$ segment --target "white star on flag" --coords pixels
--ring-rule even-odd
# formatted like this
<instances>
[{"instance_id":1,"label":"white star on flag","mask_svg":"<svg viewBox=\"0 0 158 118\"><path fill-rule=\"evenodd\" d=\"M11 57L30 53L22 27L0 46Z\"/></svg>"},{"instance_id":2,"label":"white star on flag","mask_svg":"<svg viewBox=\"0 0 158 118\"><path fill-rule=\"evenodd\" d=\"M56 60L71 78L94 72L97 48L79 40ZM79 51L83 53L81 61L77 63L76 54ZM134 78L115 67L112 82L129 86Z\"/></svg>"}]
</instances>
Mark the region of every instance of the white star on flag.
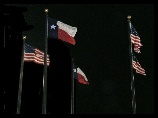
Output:
<instances>
[{"instance_id":1,"label":"white star on flag","mask_svg":"<svg viewBox=\"0 0 158 118\"><path fill-rule=\"evenodd\" d=\"M53 23L53 25L51 25L51 29L54 29L54 31L56 27Z\"/></svg>"}]
</instances>

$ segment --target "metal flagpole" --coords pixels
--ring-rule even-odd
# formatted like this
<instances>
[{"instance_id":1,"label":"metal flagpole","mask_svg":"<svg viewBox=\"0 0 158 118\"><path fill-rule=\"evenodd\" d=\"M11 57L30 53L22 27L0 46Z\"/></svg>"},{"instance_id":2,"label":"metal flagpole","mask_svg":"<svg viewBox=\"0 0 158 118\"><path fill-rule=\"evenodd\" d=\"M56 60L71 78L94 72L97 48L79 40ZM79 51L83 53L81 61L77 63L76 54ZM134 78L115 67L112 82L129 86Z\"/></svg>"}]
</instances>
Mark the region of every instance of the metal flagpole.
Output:
<instances>
[{"instance_id":1,"label":"metal flagpole","mask_svg":"<svg viewBox=\"0 0 158 118\"><path fill-rule=\"evenodd\" d=\"M46 17L46 25L45 29L46 27L45 32L45 46L44 61L44 70L43 85L43 91L42 106L42 114L46 114L47 112L47 55L48 43L47 39L48 41L48 9L45 9Z\"/></svg>"},{"instance_id":2,"label":"metal flagpole","mask_svg":"<svg viewBox=\"0 0 158 118\"><path fill-rule=\"evenodd\" d=\"M74 66L74 59L72 59L72 72L71 85L71 114L74 114L74 70L73 72Z\"/></svg>"},{"instance_id":3,"label":"metal flagpole","mask_svg":"<svg viewBox=\"0 0 158 118\"><path fill-rule=\"evenodd\" d=\"M22 89L23 77L23 73L24 59L24 48L26 36L23 36L22 52L21 61L20 73L19 84L18 93L17 106L17 114L20 114L21 105L21 101Z\"/></svg>"},{"instance_id":4,"label":"metal flagpole","mask_svg":"<svg viewBox=\"0 0 158 118\"><path fill-rule=\"evenodd\" d=\"M129 42L129 49L130 59L131 73L131 84L132 98L132 106L133 114L136 114L136 104L135 91L134 81L133 68L133 63L132 65L133 58L132 54L133 52L132 48L132 44L130 36L131 23L130 18L131 20L131 16L127 16L129 27L128 28Z\"/></svg>"},{"instance_id":5,"label":"metal flagpole","mask_svg":"<svg viewBox=\"0 0 158 118\"><path fill-rule=\"evenodd\" d=\"M5 42L6 44L5 39L5 34L6 36L5 32L6 26L4 26L4 48L5 46Z\"/></svg>"}]
</instances>

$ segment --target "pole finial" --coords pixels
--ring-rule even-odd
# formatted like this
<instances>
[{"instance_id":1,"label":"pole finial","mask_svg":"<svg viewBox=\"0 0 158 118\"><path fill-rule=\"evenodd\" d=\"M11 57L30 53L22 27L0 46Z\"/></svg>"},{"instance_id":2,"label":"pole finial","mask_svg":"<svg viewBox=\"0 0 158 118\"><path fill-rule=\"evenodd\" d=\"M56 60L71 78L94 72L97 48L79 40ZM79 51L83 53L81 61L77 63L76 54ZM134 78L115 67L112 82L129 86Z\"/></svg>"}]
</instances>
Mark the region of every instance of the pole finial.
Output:
<instances>
[{"instance_id":1,"label":"pole finial","mask_svg":"<svg viewBox=\"0 0 158 118\"><path fill-rule=\"evenodd\" d=\"M23 40L27 39L26 38L26 36L23 36Z\"/></svg>"},{"instance_id":2,"label":"pole finial","mask_svg":"<svg viewBox=\"0 0 158 118\"><path fill-rule=\"evenodd\" d=\"M45 9L45 12L48 13L48 9Z\"/></svg>"},{"instance_id":3,"label":"pole finial","mask_svg":"<svg viewBox=\"0 0 158 118\"><path fill-rule=\"evenodd\" d=\"M130 14L129 16L128 14L127 19L130 20L131 18Z\"/></svg>"}]
</instances>

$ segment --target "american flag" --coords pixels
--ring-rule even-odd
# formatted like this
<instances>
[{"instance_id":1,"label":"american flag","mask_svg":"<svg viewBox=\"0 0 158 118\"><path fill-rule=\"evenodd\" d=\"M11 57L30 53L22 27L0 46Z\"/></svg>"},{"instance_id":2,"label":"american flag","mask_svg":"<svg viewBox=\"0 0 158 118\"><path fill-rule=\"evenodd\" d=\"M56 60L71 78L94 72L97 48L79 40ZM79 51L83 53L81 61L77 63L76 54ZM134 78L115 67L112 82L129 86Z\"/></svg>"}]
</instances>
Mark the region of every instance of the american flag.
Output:
<instances>
[{"instance_id":1,"label":"american flag","mask_svg":"<svg viewBox=\"0 0 158 118\"><path fill-rule=\"evenodd\" d=\"M135 72L143 75L147 75L145 73L145 71L141 66L138 61L136 57L133 55L133 58L132 60L133 68L137 71Z\"/></svg>"},{"instance_id":2,"label":"american flag","mask_svg":"<svg viewBox=\"0 0 158 118\"><path fill-rule=\"evenodd\" d=\"M134 45L134 51L138 53L142 53L140 51L140 47L143 46L141 43L140 37L139 36L135 28L134 28L132 24L131 25L131 29L130 27L131 32L130 35L132 44Z\"/></svg>"},{"instance_id":3,"label":"american flag","mask_svg":"<svg viewBox=\"0 0 158 118\"><path fill-rule=\"evenodd\" d=\"M31 46L25 43L24 48L24 61L27 62L34 62L38 64L43 64L44 66L44 53L38 49ZM47 65L48 67L50 63L49 56L50 55L47 55Z\"/></svg>"}]
</instances>

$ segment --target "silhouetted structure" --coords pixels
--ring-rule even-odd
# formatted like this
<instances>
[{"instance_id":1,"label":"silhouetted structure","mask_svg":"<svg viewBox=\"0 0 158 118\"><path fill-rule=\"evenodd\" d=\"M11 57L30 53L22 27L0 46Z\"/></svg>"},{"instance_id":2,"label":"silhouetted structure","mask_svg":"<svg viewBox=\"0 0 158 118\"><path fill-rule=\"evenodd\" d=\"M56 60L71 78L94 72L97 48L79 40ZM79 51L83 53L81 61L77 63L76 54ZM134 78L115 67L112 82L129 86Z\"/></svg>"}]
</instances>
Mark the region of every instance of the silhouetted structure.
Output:
<instances>
[{"instance_id":1,"label":"silhouetted structure","mask_svg":"<svg viewBox=\"0 0 158 118\"><path fill-rule=\"evenodd\" d=\"M23 12L27 12L27 8L22 7L18 7L6 5L4 5L4 39L2 44L3 44L2 46L4 50L3 55L3 59L5 59L1 62L4 62L3 66L3 71L2 73L4 74L3 79L5 84L5 88L3 90L4 99L2 111L5 113L9 113L14 114L16 113L17 101L18 92L18 88L20 73L20 69L22 50L22 32L25 31L33 29L33 26L31 25L27 25L27 23L24 18Z\"/></svg>"},{"instance_id":2,"label":"silhouetted structure","mask_svg":"<svg viewBox=\"0 0 158 118\"><path fill-rule=\"evenodd\" d=\"M5 62L4 67L4 73L5 87L3 91L4 99L2 111L5 113L16 114L19 82L20 74L20 68L22 53L22 42L23 44L22 33L24 31L30 30L34 27L27 25L24 18L23 13L27 11L27 9L23 7L19 7L4 5L4 38L2 46L4 50L4 57L5 57L3 62ZM49 39L48 53L50 56L50 60L51 62L48 68L48 105L47 103L48 114L70 114L71 110L71 56L68 47L58 40L53 39ZM24 62L23 78L22 91L21 108L20 113L23 114L31 113L32 114L42 114L42 101L43 67L45 66L30 62Z\"/></svg>"},{"instance_id":3,"label":"silhouetted structure","mask_svg":"<svg viewBox=\"0 0 158 118\"><path fill-rule=\"evenodd\" d=\"M50 59L50 66L48 66L47 81L48 79L47 86L48 91L47 94L47 114L70 114L71 110L71 59L70 52L68 48L68 47L58 40L52 39L48 39L49 43L48 44L48 52ZM23 88L21 106L21 114L25 114L29 113L34 114L42 114L42 106L43 78L43 73L44 65L37 64L33 62L25 62L24 65L23 84Z\"/></svg>"},{"instance_id":4,"label":"silhouetted structure","mask_svg":"<svg viewBox=\"0 0 158 118\"><path fill-rule=\"evenodd\" d=\"M33 114L41 114L42 112L42 87L43 81L42 83L43 79L43 65L37 64L33 62L24 62L23 80L23 82L22 96L21 107L21 114L28 114L26 113Z\"/></svg>"},{"instance_id":5,"label":"silhouetted structure","mask_svg":"<svg viewBox=\"0 0 158 118\"><path fill-rule=\"evenodd\" d=\"M52 39L48 39L48 53L50 56L50 67L48 70L48 113L53 114L70 114L71 110L71 57L69 48L62 42L60 40Z\"/></svg>"}]
</instances>

